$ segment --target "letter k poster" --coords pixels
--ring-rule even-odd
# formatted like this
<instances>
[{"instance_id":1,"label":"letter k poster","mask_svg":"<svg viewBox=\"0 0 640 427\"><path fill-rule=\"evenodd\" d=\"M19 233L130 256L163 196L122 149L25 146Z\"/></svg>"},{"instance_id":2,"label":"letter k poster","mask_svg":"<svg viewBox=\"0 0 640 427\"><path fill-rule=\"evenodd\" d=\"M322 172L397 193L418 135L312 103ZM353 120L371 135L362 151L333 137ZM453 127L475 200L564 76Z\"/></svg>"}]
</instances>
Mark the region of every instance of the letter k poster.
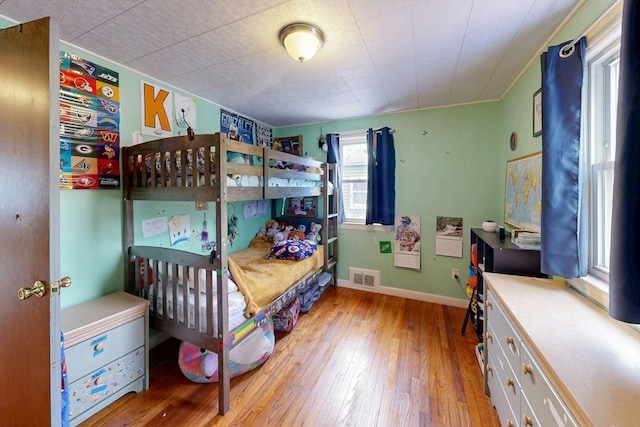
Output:
<instances>
[{"instance_id":1,"label":"letter k poster","mask_svg":"<svg viewBox=\"0 0 640 427\"><path fill-rule=\"evenodd\" d=\"M62 51L59 56L60 110L60 189L120 189L120 175L119 152L120 138L119 73Z\"/></svg>"}]
</instances>

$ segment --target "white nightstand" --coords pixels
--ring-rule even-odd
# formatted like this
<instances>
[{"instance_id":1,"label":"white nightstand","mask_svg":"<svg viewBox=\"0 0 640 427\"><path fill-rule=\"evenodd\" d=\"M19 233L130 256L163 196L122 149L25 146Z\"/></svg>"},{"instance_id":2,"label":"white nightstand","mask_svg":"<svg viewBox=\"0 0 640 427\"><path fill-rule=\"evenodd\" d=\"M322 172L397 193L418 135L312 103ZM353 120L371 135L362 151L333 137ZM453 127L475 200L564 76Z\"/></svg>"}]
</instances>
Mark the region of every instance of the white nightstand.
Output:
<instances>
[{"instance_id":1,"label":"white nightstand","mask_svg":"<svg viewBox=\"0 0 640 427\"><path fill-rule=\"evenodd\" d=\"M128 392L139 392L149 387L148 360L148 301L124 292L117 292L83 303L65 308L61 312L61 322L65 337L65 355L68 375L70 422L74 426L86 419Z\"/></svg>"}]
</instances>

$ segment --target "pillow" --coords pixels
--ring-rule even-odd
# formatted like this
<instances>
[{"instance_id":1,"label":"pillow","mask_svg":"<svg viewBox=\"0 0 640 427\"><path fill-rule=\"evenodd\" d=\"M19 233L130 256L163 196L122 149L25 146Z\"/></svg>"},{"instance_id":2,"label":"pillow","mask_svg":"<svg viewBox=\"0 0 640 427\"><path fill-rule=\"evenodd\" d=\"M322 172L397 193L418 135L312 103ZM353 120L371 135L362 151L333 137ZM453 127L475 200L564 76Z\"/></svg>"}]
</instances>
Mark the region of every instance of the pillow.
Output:
<instances>
[{"instance_id":1,"label":"pillow","mask_svg":"<svg viewBox=\"0 0 640 427\"><path fill-rule=\"evenodd\" d=\"M295 240L284 240L273 245L267 257L269 259L291 260L296 261L305 259L311 256L317 250L317 246L307 241Z\"/></svg>"}]
</instances>

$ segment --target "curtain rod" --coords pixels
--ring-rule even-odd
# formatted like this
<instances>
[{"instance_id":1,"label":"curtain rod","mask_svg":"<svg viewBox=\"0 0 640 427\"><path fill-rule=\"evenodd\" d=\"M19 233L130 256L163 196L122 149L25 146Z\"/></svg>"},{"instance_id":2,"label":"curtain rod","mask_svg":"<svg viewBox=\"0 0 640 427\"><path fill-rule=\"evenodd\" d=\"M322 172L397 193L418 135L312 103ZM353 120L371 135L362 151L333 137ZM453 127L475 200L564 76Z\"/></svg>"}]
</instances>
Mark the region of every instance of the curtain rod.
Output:
<instances>
[{"instance_id":1,"label":"curtain rod","mask_svg":"<svg viewBox=\"0 0 640 427\"><path fill-rule=\"evenodd\" d=\"M614 19L613 18L621 19L622 11L622 2L620 1L615 3L601 15L579 36L575 38L569 43L564 46L560 49L559 54L562 57L567 57L571 55L575 49L576 43L583 37L592 37L600 31L602 31L602 27L608 27Z\"/></svg>"},{"instance_id":2,"label":"curtain rod","mask_svg":"<svg viewBox=\"0 0 640 427\"><path fill-rule=\"evenodd\" d=\"M381 129L374 130L374 132L378 133L380 132L385 128L381 128ZM395 133L395 129L389 128L389 132L391 133Z\"/></svg>"}]
</instances>

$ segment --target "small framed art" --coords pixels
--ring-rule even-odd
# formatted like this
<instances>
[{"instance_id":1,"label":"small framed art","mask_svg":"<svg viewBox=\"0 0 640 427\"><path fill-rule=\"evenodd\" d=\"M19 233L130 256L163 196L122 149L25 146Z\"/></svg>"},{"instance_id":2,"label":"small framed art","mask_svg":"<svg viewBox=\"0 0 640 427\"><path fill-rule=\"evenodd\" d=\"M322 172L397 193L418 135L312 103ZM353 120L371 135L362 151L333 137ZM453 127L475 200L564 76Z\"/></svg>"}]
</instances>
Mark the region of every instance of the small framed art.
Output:
<instances>
[{"instance_id":1,"label":"small framed art","mask_svg":"<svg viewBox=\"0 0 640 427\"><path fill-rule=\"evenodd\" d=\"M533 106L532 110L533 114L533 137L536 137L542 134L542 125L543 127L542 118L542 90L538 89L533 95Z\"/></svg>"}]
</instances>

